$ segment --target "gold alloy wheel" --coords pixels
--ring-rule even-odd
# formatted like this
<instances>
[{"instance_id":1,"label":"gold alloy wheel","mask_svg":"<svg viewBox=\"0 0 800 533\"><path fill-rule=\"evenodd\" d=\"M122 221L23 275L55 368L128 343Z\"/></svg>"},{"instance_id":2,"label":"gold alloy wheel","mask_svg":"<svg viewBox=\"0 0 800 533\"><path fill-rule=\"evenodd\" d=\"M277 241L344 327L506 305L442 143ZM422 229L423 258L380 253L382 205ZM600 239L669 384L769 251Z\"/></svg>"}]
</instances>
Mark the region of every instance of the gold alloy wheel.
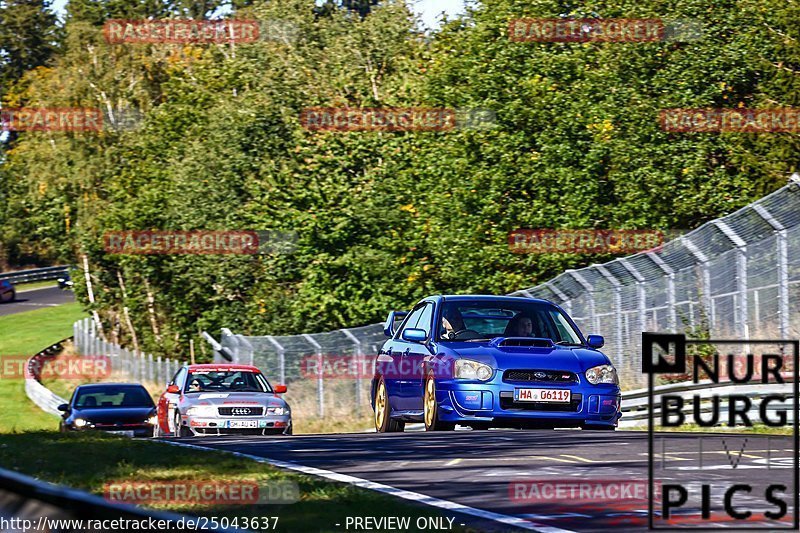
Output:
<instances>
[{"instance_id":1,"label":"gold alloy wheel","mask_svg":"<svg viewBox=\"0 0 800 533\"><path fill-rule=\"evenodd\" d=\"M384 383L381 381L379 384L375 405L375 422L377 430L381 430L384 424L386 404L386 391Z\"/></svg>"},{"instance_id":2,"label":"gold alloy wheel","mask_svg":"<svg viewBox=\"0 0 800 533\"><path fill-rule=\"evenodd\" d=\"M424 403L424 419L427 427L432 427L433 423L434 414L436 406L435 393L435 386L433 378L429 378L426 383Z\"/></svg>"}]
</instances>

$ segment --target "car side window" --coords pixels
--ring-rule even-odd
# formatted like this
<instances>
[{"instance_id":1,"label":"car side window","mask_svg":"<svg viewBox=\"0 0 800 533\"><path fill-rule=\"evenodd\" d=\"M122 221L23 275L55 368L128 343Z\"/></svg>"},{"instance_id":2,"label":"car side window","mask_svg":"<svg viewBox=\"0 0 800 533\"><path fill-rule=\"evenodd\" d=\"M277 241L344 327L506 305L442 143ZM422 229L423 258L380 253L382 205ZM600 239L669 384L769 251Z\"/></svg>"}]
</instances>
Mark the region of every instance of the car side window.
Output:
<instances>
[{"instance_id":1,"label":"car side window","mask_svg":"<svg viewBox=\"0 0 800 533\"><path fill-rule=\"evenodd\" d=\"M427 336L430 337L432 329L432 322L434 307L433 303L426 303L417 323L414 327L425 331Z\"/></svg>"},{"instance_id":2,"label":"car side window","mask_svg":"<svg viewBox=\"0 0 800 533\"><path fill-rule=\"evenodd\" d=\"M425 310L426 304L421 304L414 308L408 316L404 322L401 328L399 329L395 338L399 339L402 338L402 332L408 329L415 328L418 321L420 317Z\"/></svg>"},{"instance_id":3,"label":"car side window","mask_svg":"<svg viewBox=\"0 0 800 533\"><path fill-rule=\"evenodd\" d=\"M186 372L186 368L180 368L176 374L173 379L172 384L178 385L182 390L183 386L183 382L185 377Z\"/></svg>"}]
</instances>

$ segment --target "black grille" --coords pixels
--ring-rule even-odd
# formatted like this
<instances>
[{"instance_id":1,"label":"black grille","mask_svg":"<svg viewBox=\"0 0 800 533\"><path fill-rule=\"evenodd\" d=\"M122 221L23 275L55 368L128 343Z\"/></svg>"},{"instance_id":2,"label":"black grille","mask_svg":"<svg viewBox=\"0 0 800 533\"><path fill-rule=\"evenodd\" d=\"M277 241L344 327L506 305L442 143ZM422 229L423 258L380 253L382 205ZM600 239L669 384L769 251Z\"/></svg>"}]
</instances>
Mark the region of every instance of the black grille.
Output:
<instances>
[{"instance_id":1,"label":"black grille","mask_svg":"<svg viewBox=\"0 0 800 533\"><path fill-rule=\"evenodd\" d=\"M503 379L507 382L546 383L577 383L578 379L575 373L567 371L539 370L506 370Z\"/></svg>"},{"instance_id":2,"label":"black grille","mask_svg":"<svg viewBox=\"0 0 800 533\"><path fill-rule=\"evenodd\" d=\"M572 393L570 403L531 402L514 402L513 393L507 392L500 395L500 403L501 409L512 411L516 410L539 411L562 412L576 412L580 410L582 398L582 393Z\"/></svg>"},{"instance_id":3,"label":"black grille","mask_svg":"<svg viewBox=\"0 0 800 533\"><path fill-rule=\"evenodd\" d=\"M218 409L220 416L261 416L263 412L263 407L221 407Z\"/></svg>"}]
</instances>

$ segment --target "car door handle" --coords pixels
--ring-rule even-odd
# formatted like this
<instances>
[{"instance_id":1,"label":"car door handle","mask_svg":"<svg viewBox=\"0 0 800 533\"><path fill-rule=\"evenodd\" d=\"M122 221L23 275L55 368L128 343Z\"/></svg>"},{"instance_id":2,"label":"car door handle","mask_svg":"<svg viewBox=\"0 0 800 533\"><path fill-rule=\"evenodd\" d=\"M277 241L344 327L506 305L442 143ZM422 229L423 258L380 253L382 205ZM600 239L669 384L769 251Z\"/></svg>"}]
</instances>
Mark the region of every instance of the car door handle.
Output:
<instances>
[{"instance_id":1,"label":"car door handle","mask_svg":"<svg viewBox=\"0 0 800 533\"><path fill-rule=\"evenodd\" d=\"M403 356L408 356L410 352L410 348L408 348L403 352Z\"/></svg>"}]
</instances>

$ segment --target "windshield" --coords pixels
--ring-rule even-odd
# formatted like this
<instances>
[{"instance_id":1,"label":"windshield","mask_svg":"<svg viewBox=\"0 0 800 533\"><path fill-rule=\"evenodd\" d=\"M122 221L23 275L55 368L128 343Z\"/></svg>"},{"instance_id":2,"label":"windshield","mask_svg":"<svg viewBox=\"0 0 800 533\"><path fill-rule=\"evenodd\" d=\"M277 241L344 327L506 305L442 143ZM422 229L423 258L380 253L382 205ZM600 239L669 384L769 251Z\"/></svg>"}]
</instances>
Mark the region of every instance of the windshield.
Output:
<instances>
[{"instance_id":1,"label":"windshield","mask_svg":"<svg viewBox=\"0 0 800 533\"><path fill-rule=\"evenodd\" d=\"M520 302L498 301L482 301L446 302L443 307L439 330L439 339L444 340L472 340L491 339L497 337L524 337L547 338L557 344L568 345L583 345L579 333L572 327L567 318L559 309L550 304L520 299Z\"/></svg>"},{"instance_id":2,"label":"windshield","mask_svg":"<svg viewBox=\"0 0 800 533\"><path fill-rule=\"evenodd\" d=\"M103 408L126 407L153 407L154 405L150 396L144 388L140 387L93 387L88 389L78 391L74 404L76 408Z\"/></svg>"},{"instance_id":3,"label":"windshield","mask_svg":"<svg viewBox=\"0 0 800 533\"><path fill-rule=\"evenodd\" d=\"M265 378L259 373L248 371L192 371L187 382L185 392L190 393L215 392L272 392Z\"/></svg>"}]
</instances>

